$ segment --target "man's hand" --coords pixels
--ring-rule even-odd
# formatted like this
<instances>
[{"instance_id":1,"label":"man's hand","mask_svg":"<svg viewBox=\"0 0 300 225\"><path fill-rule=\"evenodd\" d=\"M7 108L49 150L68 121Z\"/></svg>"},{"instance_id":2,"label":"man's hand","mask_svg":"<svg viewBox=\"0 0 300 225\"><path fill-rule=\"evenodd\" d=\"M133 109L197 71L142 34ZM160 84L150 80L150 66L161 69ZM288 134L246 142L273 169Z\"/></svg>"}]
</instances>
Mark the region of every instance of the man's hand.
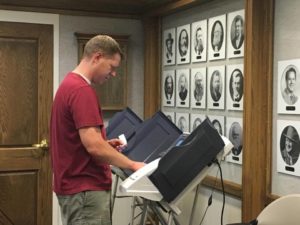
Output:
<instances>
[{"instance_id":1,"label":"man's hand","mask_svg":"<svg viewBox=\"0 0 300 225\"><path fill-rule=\"evenodd\" d=\"M115 138L117 139L112 139L107 141L111 146L119 151L122 151L126 146L122 140Z\"/></svg>"},{"instance_id":2,"label":"man's hand","mask_svg":"<svg viewBox=\"0 0 300 225\"><path fill-rule=\"evenodd\" d=\"M141 168L145 166L146 164L144 162L140 162L134 161L133 162L131 170L136 171Z\"/></svg>"}]
</instances>

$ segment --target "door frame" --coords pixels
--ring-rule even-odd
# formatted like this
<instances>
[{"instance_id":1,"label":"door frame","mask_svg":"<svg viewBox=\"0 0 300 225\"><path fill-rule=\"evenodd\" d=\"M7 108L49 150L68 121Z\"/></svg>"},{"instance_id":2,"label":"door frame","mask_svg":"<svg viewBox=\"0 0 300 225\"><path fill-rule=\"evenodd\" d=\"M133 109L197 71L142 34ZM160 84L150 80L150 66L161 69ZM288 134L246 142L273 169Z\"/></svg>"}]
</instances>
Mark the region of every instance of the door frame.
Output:
<instances>
[{"instance_id":1,"label":"door frame","mask_svg":"<svg viewBox=\"0 0 300 225\"><path fill-rule=\"evenodd\" d=\"M28 12L15 11L7 10L0 10L0 21L11 22L16 22L42 24L46 24L53 25L53 62L53 96L54 96L59 85L59 15L57 14L40 13ZM53 194L53 199L52 220L52 224L55 225L61 224L59 214L59 209L58 204L56 199Z\"/></svg>"}]
</instances>

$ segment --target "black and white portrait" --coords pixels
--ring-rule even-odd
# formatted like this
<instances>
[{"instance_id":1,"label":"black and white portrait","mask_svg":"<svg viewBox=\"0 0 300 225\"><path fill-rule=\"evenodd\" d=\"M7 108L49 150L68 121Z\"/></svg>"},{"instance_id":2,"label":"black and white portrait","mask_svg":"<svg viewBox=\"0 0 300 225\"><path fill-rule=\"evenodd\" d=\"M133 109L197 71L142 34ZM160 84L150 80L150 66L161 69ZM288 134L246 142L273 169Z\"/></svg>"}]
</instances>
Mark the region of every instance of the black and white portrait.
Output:
<instances>
[{"instance_id":1,"label":"black and white portrait","mask_svg":"<svg viewBox=\"0 0 300 225\"><path fill-rule=\"evenodd\" d=\"M240 164L242 163L242 159L243 139L243 135L242 122L242 118L237 118L227 117L226 123L227 131L227 136L233 145L234 146L231 152L227 157L227 161L228 161Z\"/></svg>"},{"instance_id":2,"label":"black and white portrait","mask_svg":"<svg viewBox=\"0 0 300 225\"><path fill-rule=\"evenodd\" d=\"M215 67L209 67L208 70L208 92L207 96L208 104L208 108L213 109L224 109L225 95L225 66L217 66Z\"/></svg>"},{"instance_id":3,"label":"black and white portrait","mask_svg":"<svg viewBox=\"0 0 300 225\"><path fill-rule=\"evenodd\" d=\"M206 69L205 67L203 68L195 68L191 69L191 107L194 108L198 108L205 109L206 107Z\"/></svg>"},{"instance_id":4,"label":"black and white portrait","mask_svg":"<svg viewBox=\"0 0 300 225\"><path fill-rule=\"evenodd\" d=\"M190 105L190 99L189 95L190 89L189 90L190 84L190 70L188 69L179 69L181 70L176 70L176 94L176 106L179 107L184 107L188 108Z\"/></svg>"},{"instance_id":5,"label":"black and white portrait","mask_svg":"<svg viewBox=\"0 0 300 225\"><path fill-rule=\"evenodd\" d=\"M183 132L189 132L189 113L176 113L176 124L179 129Z\"/></svg>"},{"instance_id":6,"label":"black and white portrait","mask_svg":"<svg viewBox=\"0 0 300 225\"><path fill-rule=\"evenodd\" d=\"M192 113L190 116L190 132L191 132L203 122L201 121L204 121L206 117L204 114Z\"/></svg>"},{"instance_id":7,"label":"black and white portrait","mask_svg":"<svg viewBox=\"0 0 300 225\"><path fill-rule=\"evenodd\" d=\"M171 29L164 30L163 35L163 44L162 42L163 50L163 65L174 65L175 63L175 44L176 46L175 39L176 41L175 34L175 28L171 28Z\"/></svg>"},{"instance_id":8,"label":"black and white portrait","mask_svg":"<svg viewBox=\"0 0 300 225\"><path fill-rule=\"evenodd\" d=\"M176 120L175 122L175 112L171 112L163 111L163 112L167 117L167 118L175 124Z\"/></svg>"},{"instance_id":9,"label":"black and white portrait","mask_svg":"<svg viewBox=\"0 0 300 225\"><path fill-rule=\"evenodd\" d=\"M193 25L192 26L192 42L191 40L192 45L191 52L192 62L202 62L206 61L207 49L207 20L202 20L191 24Z\"/></svg>"},{"instance_id":10,"label":"black and white portrait","mask_svg":"<svg viewBox=\"0 0 300 225\"><path fill-rule=\"evenodd\" d=\"M174 106L175 104L175 71L173 70L166 70L168 71L163 71L162 82L162 100L163 106Z\"/></svg>"},{"instance_id":11,"label":"black and white portrait","mask_svg":"<svg viewBox=\"0 0 300 225\"><path fill-rule=\"evenodd\" d=\"M278 140L277 161L277 168L278 172L290 174L298 176L300 175L299 163L300 145L300 140L298 131L300 127L300 122L296 121L278 120L277 123L277 136Z\"/></svg>"},{"instance_id":12,"label":"black and white portrait","mask_svg":"<svg viewBox=\"0 0 300 225\"><path fill-rule=\"evenodd\" d=\"M183 64L190 63L190 25L188 25L190 24L178 27L177 28L177 64Z\"/></svg>"},{"instance_id":13,"label":"black and white portrait","mask_svg":"<svg viewBox=\"0 0 300 225\"><path fill-rule=\"evenodd\" d=\"M220 135L225 135L225 118L224 116L210 115L209 114L209 118L212 124L216 129Z\"/></svg>"},{"instance_id":14,"label":"black and white portrait","mask_svg":"<svg viewBox=\"0 0 300 225\"><path fill-rule=\"evenodd\" d=\"M228 58L244 57L244 41L245 37L244 24L245 24L244 17L244 10L240 10L228 14L228 30L227 34L228 34L227 38L227 42L228 50L227 48L228 54Z\"/></svg>"},{"instance_id":15,"label":"black and white portrait","mask_svg":"<svg viewBox=\"0 0 300 225\"><path fill-rule=\"evenodd\" d=\"M226 103L227 105L227 109L232 110L236 110L240 111L243 110L243 89L244 83L243 68L243 64L239 64L237 65L228 65L227 68L227 85L228 87L226 88L227 92L227 99Z\"/></svg>"},{"instance_id":16,"label":"black and white portrait","mask_svg":"<svg viewBox=\"0 0 300 225\"><path fill-rule=\"evenodd\" d=\"M225 57L226 44L225 40L226 34L226 15L222 15L220 16L214 17L209 19L209 42L208 47L209 53L208 51L209 60L211 60L224 59Z\"/></svg>"},{"instance_id":17,"label":"black and white portrait","mask_svg":"<svg viewBox=\"0 0 300 225\"><path fill-rule=\"evenodd\" d=\"M299 73L300 63L300 59L295 59L293 60L279 61L278 64L278 113L293 114L300 114L299 110L297 110L300 106L300 102L299 98L300 90L299 80L300 78Z\"/></svg>"}]
</instances>

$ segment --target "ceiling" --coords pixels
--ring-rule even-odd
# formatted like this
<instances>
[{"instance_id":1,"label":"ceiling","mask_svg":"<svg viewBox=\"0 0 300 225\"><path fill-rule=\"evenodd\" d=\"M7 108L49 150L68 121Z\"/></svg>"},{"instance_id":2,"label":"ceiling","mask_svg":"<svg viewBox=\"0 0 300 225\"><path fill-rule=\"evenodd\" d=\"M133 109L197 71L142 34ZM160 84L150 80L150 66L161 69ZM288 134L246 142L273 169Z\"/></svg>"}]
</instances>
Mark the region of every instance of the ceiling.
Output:
<instances>
[{"instance_id":1,"label":"ceiling","mask_svg":"<svg viewBox=\"0 0 300 225\"><path fill-rule=\"evenodd\" d=\"M125 17L123 16L140 17L146 13L154 10L171 4L176 2L180 2L180 0L41 0L0 0L0 9L19 10L33 11L48 12L66 14L75 14L104 15L108 15L112 14L115 16Z\"/></svg>"}]
</instances>

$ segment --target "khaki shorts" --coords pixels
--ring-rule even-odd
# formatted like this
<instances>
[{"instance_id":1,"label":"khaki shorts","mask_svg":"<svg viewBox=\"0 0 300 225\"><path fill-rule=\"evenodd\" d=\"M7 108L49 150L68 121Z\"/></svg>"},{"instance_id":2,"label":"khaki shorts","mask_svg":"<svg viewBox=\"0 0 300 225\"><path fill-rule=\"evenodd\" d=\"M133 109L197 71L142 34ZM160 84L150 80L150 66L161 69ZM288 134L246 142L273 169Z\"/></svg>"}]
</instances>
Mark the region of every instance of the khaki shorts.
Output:
<instances>
[{"instance_id":1,"label":"khaki shorts","mask_svg":"<svg viewBox=\"0 0 300 225\"><path fill-rule=\"evenodd\" d=\"M72 195L57 195L58 201L60 206L63 225L112 225L111 219L110 202L110 191L85 191Z\"/></svg>"}]
</instances>

